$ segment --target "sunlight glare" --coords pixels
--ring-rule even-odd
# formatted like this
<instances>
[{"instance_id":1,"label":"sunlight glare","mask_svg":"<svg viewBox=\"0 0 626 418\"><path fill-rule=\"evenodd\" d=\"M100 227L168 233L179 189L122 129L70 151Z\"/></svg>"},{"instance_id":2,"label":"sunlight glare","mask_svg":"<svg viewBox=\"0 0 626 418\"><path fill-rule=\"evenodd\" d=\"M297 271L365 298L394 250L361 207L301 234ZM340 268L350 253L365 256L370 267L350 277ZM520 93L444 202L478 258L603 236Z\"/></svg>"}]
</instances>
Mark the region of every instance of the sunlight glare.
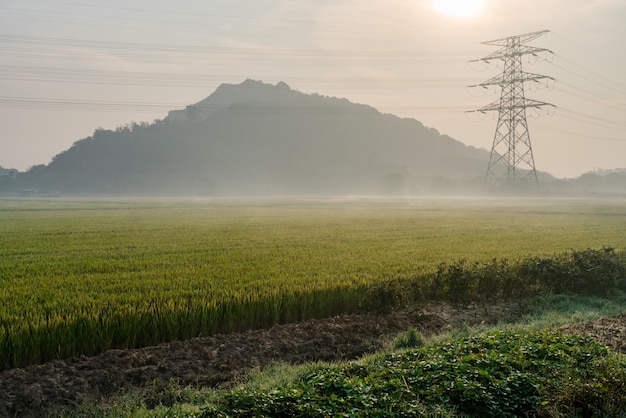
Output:
<instances>
[{"instance_id":1,"label":"sunlight glare","mask_svg":"<svg viewBox=\"0 0 626 418\"><path fill-rule=\"evenodd\" d=\"M475 16L481 13L485 4L485 0L432 0L433 7L438 11L449 16L463 18L467 18Z\"/></svg>"}]
</instances>

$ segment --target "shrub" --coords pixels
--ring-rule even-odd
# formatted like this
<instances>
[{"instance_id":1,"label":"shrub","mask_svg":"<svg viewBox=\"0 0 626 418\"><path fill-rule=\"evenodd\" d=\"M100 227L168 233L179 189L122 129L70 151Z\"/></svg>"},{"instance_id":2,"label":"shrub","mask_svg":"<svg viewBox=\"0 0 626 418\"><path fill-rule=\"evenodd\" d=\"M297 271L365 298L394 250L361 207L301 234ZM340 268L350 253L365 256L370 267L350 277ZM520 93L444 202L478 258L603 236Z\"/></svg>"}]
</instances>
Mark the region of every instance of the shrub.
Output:
<instances>
[{"instance_id":1,"label":"shrub","mask_svg":"<svg viewBox=\"0 0 626 418\"><path fill-rule=\"evenodd\" d=\"M368 286L363 298L361 305L366 311L372 311L380 313L386 313L391 311L394 307L398 307L407 303L407 293L403 282L399 281L383 281Z\"/></svg>"},{"instance_id":2,"label":"shrub","mask_svg":"<svg viewBox=\"0 0 626 418\"><path fill-rule=\"evenodd\" d=\"M565 293L602 296L606 296L618 290L626 290L626 266L622 258L617 255L612 247L604 247L599 250L589 249L558 255L551 258L543 258L535 257L529 258L520 264L518 271L519 276L529 285L534 284L550 293Z\"/></svg>"},{"instance_id":3,"label":"shrub","mask_svg":"<svg viewBox=\"0 0 626 418\"><path fill-rule=\"evenodd\" d=\"M604 247L599 250L589 249L546 257L529 257L513 265L506 259L469 263L465 260L460 260L448 265L440 264L430 280L430 293L435 299L446 300L456 303L464 303L490 300L500 298L507 300L524 297L540 293L563 293L600 296L605 296L617 291L626 291L626 262L610 247Z\"/></svg>"}]
</instances>

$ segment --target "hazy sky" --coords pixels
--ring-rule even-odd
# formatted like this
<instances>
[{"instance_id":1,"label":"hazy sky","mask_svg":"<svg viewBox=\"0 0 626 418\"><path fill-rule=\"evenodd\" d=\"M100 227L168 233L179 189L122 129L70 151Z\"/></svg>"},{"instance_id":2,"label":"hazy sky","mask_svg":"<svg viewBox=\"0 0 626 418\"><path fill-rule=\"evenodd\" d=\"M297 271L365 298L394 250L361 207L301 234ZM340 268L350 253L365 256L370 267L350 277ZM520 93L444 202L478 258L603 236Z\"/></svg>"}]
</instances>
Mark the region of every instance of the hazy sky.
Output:
<instances>
[{"instance_id":1,"label":"hazy sky","mask_svg":"<svg viewBox=\"0 0 626 418\"><path fill-rule=\"evenodd\" d=\"M490 150L498 114L464 113L498 100L500 91L465 88L501 74L502 62L468 63L498 50L480 42L546 29L552 31L529 44L554 51L555 55L524 59L524 70L556 78L554 89L544 84L526 86L526 97L557 105L554 115L529 115L529 126L536 167L560 177L574 177L596 168L626 168L626 0L438 0L388 0L110 0L106 2L91 0L0 0L0 166L25 170L32 165L49 163L52 157L101 127L109 130L133 121L151 122L165 117L168 110L183 108L208 96L222 83L239 83L249 78L274 84L282 80L298 91L347 98L402 117L411 117L469 145ZM473 2L478 10L468 16L450 15Z\"/></svg>"}]
</instances>

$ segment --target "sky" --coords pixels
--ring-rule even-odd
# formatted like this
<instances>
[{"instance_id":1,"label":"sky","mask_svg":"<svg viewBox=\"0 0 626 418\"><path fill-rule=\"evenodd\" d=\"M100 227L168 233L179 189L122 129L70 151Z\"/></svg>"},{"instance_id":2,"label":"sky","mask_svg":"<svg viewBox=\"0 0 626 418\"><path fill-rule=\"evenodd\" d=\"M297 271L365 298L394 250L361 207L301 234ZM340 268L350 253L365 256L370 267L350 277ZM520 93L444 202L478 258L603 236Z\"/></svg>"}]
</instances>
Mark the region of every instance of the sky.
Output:
<instances>
[{"instance_id":1,"label":"sky","mask_svg":"<svg viewBox=\"0 0 626 418\"><path fill-rule=\"evenodd\" d=\"M413 118L468 145L491 150L498 116L496 112L470 112L499 100L499 89L472 87L502 73L503 61L480 61L498 49L482 42L544 30L551 31L530 42L530 46L551 51L523 57L523 70L554 78L525 84L525 97L555 105L527 115L536 169L561 178L573 178L590 171L626 167L626 5L624 0L231 0L62 0L0 0L0 166L24 171L37 164L48 164L54 156L99 129L113 129L134 122L151 122L166 117L169 110L180 109L206 98L222 83L240 83L249 78L275 84L282 81L298 91L348 99L400 117Z\"/></svg>"}]
</instances>

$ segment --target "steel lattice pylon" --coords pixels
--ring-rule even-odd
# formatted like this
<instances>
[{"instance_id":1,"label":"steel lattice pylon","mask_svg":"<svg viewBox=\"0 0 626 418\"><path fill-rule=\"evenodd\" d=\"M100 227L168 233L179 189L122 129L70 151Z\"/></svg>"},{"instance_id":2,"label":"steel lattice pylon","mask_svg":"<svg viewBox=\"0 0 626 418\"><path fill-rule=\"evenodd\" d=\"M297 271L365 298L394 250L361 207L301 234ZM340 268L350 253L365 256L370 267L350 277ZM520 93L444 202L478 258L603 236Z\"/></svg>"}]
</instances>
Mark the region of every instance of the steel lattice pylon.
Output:
<instances>
[{"instance_id":1,"label":"steel lattice pylon","mask_svg":"<svg viewBox=\"0 0 626 418\"><path fill-rule=\"evenodd\" d=\"M502 74L473 87L499 86L501 90L500 99L473 112L479 112L498 111L498 120L485 179L485 187L528 188L537 188L538 182L526 115L527 108L540 108L551 104L526 98L524 88L526 82L546 79L555 80L551 77L522 71L522 57L531 54L536 56L541 52L553 52L547 49L530 47L525 44L549 32L549 30L536 32L484 42L485 45L501 46L499 50L477 61L489 62L493 60L501 60L505 63Z\"/></svg>"}]
</instances>

